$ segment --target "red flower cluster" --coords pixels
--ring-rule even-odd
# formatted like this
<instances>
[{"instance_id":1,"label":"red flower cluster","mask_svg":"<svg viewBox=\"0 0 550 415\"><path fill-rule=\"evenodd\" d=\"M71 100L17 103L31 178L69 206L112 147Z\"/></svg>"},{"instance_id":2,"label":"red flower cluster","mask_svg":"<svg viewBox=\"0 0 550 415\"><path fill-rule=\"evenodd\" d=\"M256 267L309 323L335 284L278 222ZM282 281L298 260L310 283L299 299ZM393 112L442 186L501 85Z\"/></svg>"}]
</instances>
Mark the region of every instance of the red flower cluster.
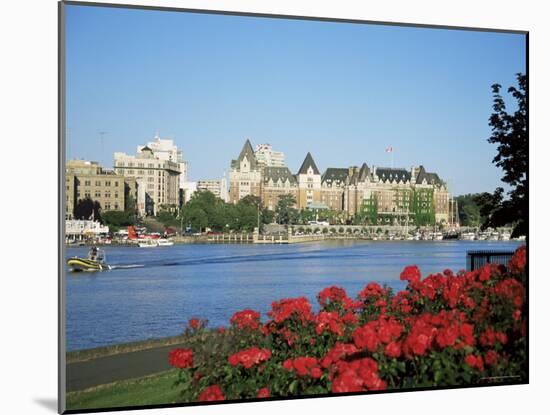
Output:
<instances>
[{"instance_id":1,"label":"red flower cluster","mask_svg":"<svg viewBox=\"0 0 550 415\"><path fill-rule=\"evenodd\" d=\"M213 385L204 389L200 394L198 398L198 400L202 402L211 401L220 401L225 400L225 397L221 390L221 388L217 385Z\"/></svg>"},{"instance_id":2,"label":"red flower cluster","mask_svg":"<svg viewBox=\"0 0 550 415\"><path fill-rule=\"evenodd\" d=\"M293 299L285 299L272 303L272 311L268 312L268 316L272 318L276 323L280 323L292 317L295 317L302 322L310 321L313 319L313 315L311 311L311 305L305 297L301 297Z\"/></svg>"},{"instance_id":3,"label":"red flower cluster","mask_svg":"<svg viewBox=\"0 0 550 415\"><path fill-rule=\"evenodd\" d=\"M324 289L319 293L317 297L319 303L322 308L337 308L341 307L341 308L346 310L359 307L361 304L353 301L352 299L348 297L346 291L340 287L332 286Z\"/></svg>"},{"instance_id":4,"label":"red flower cluster","mask_svg":"<svg viewBox=\"0 0 550 415\"><path fill-rule=\"evenodd\" d=\"M258 390L257 398L266 398L270 397L270 393L269 388L265 387Z\"/></svg>"},{"instance_id":5,"label":"red flower cluster","mask_svg":"<svg viewBox=\"0 0 550 415\"><path fill-rule=\"evenodd\" d=\"M319 363L318 359L311 357L299 357L295 359L288 359L283 362L283 368L290 371L295 371L298 376L310 376L315 379L320 378L322 374L322 370Z\"/></svg>"},{"instance_id":6,"label":"red flower cluster","mask_svg":"<svg viewBox=\"0 0 550 415\"><path fill-rule=\"evenodd\" d=\"M240 351L228 357L228 362L233 366L241 365L248 369L255 365L268 360L271 356L271 351L267 349L261 349L257 347L253 347Z\"/></svg>"},{"instance_id":7,"label":"red flower cluster","mask_svg":"<svg viewBox=\"0 0 550 415\"><path fill-rule=\"evenodd\" d=\"M323 368L327 368L338 361L346 357L355 354L360 350L353 344L336 343L334 347L329 351L321 361L321 365Z\"/></svg>"},{"instance_id":8,"label":"red flower cluster","mask_svg":"<svg viewBox=\"0 0 550 415\"><path fill-rule=\"evenodd\" d=\"M188 323L189 327L193 330L197 330L205 326L204 322L197 318L191 318Z\"/></svg>"},{"instance_id":9,"label":"red flower cluster","mask_svg":"<svg viewBox=\"0 0 550 415\"><path fill-rule=\"evenodd\" d=\"M352 335L354 343L360 349L366 349L371 352L375 352L380 345L388 344L398 338L404 329L402 325L394 319L382 315L376 320L371 321L354 331Z\"/></svg>"},{"instance_id":10,"label":"red flower cluster","mask_svg":"<svg viewBox=\"0 0 550 415\"><path fill-rule=\"evenodd\" d=\"M508 266L511 272L516 274L520 274L524 271L527 259L527 251L525 245L516 250L516 251L512 258L509 262Z\"/></svg>"},{"instance_id":11,"label":"red flower cluster","mask_svg":"<svg viewBox=\"0 0 550 415\"><path fill-rule=\"evenodd\" d=\"M316 322L316 332L319 336L328 329L331 332L339 336L343 336L343 323L342 323L338 312L331 312L321 311L317 316L315 320Z\"/></svg>"},{"instance_id":12,"label":"red flower cluster","mask_svg":"<svg viewBox=\"0 0 550 415\"><path fill-rule=\"evenodd\" d=\"M189 368L193 366L193 351L190 349L181 348L172 349L169 353L169 364L174 367L182 369Z\"/></svg>"},{"instance_id":13,"label":"red flower cluster","mask_svg":"<svg viewBox=\"0 0 550 415\"><path fill-rule=\"evenodd\" d=\"M503 345L507 344L508 339L506 334L500 331L496 331L490 327L489 327L479 336L479 340L481 345L486 346L494 346L496 342L498 342Z\"/></svg>"},{"instance_id":14,"label":"red flower cluster","mask_svg":"<svg viewBox=\"0 0 550 415\"><path fill-rule=\"evenodd\" d=\"M320 311L315 313L305 297L283 299L273 303L268 322L262 325L259 312L247 309L235 313L230 320L232 328L219 338L231 347L237 343L242 350L228 356L226 366L216 371L203 361L213 358L211 348L205 347L205 355L193 362L193 352L189 349L175 349L170 352L169 361L172 366L190 370L191 376L182 376L180 380L195 398L197 385L212 384L200 393L199 400L224 400L223 388L230 399L279 397L294 394L361 392L386 389L388 384L397 389L416 385L453 386L476 383L483 379L514 372L526 378L525 359L526 308L525 273L526 251L521 247L509 263L508 269L501 265L488 264L473 272L445 270L422 279L418 266L407 266L399 278L408 282L406 289L396 294L376 283L370 283L359 293L356 300L349 298L344 289L332 285L318 293ZM205 326L200 319L192 319L189 324L195 331ZM232 370L230 366L248 369L258 366L257 370ZM227 377L228 370L236 376Z\"/></svg>"},{"instance_id":15,"label":"red flower cluster","mask_svg":"<svg viewBox=\"0 0 550 415\"><path fill-rule=\"evenodd\" d=\"M260 322L260 313L250 309L246 309L235 313L231 318L230 323L240 329L250 329L255 330L259 328Z\"/></svg>"},{"instance_id":16,"label":"red flower cluster","mask_svg":"<svg viewBox=\"0 0 550 415\"><path fill-rule=\"evenodd\" d=\"M332 382L332 392L336 393L353 392L358 392L366 390L383 390L387 388L386 382L379 377L377 363L372 359L367 357L349 362L344 361L340 361L336 363L334 370L331 374Z\"/></svg>"},{"instance_id":17,"label":"red flower cluster","mask_svg":"<svg viewBox=\"0 0 550 415\"><path fill-rule=\"evenodd\" d=\"M413 283L420 282L421 277L421 273L419 269L416 265L412 265L404 268L404 269L400 275L400 280L409 281L407 282Z\"/></svg>"},{"instance_id":18,"label":"red flower cluster","mask_svg":"<svg viewBox=\"0 0 550 415\"><path fill-rule=\"evenodd\" d=\"M484 364L483 359L480 355L468 354L465 358L465 363L471 367L480 370L478 371L483 371L484 369Z\"/></svg>"}]
</instances>

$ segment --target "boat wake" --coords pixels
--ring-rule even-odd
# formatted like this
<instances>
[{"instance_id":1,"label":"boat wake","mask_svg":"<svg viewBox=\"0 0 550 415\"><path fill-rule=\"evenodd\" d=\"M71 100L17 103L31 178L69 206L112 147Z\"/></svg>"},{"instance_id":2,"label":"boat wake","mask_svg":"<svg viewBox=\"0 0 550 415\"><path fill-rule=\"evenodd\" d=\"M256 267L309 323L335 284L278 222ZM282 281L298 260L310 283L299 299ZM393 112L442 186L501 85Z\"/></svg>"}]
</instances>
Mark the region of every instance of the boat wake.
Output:
<instances>
[{"instance_id":1,"label":"boat wake","mask_svg":"<svg viewBox=\"0 0 550 415\"><path fill-rule=\"evenodd\" d=\"M145 264L131 264L129 265L110 265L110 269L112 270L117 269L126 269L141 268L145 267Z\"/></svg>"}]
</instances>

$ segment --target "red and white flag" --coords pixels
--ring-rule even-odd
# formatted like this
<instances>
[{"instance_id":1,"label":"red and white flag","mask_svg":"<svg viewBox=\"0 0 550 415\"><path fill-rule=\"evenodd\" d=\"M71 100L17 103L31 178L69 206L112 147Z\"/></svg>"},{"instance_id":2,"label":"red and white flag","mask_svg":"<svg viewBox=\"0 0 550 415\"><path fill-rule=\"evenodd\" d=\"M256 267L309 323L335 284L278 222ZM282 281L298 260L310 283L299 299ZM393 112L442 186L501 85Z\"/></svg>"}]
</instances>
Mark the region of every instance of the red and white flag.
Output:
<instances>
[{"instance_id":1,"label":"red and white flag","mask_svg":"<svg viewBox=\"0 0 550 415\"><path fill-rule=\"evenodd\" d=\"M393 151L393 147L391 146L385 149L386 154L387 153L392 153Z\"/></svg>"}]
</instances>

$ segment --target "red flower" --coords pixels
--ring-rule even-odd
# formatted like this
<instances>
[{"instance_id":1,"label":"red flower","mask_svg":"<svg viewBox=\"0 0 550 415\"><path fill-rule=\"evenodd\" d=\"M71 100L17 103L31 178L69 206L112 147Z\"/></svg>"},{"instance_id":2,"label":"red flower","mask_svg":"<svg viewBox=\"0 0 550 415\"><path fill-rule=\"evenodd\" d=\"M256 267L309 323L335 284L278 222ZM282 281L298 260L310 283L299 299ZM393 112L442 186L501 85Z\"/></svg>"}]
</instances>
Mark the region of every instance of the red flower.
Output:
<instances>
[{"instance_id":1,"label":"red flower","mask_svg":"<svg viewBox=\"0 0 550 415\"><path fill-rule=\"evenodd\" d=\"M268 315L272 318L275 323L280 323L295 316L302 322L308 321L312 320L311 306L308 300L304 297L301 297L293 299L285 299L272 303L272 311L268 312Z\"/></svg>"},{"instance_id":2,"label":"red flower","mask_svg":"<svg viewBox=\"0 0 550 415\"><path fill-rule=\"evenodd\" d=\"M393 358L398 358L400 357L402 352L401 348L401 344L398 342L392 341L386 345L384 352L385 352L386 356Z\"/></svg>"},{"instance_id":3,"label":"red flower","mask_svg":"<svg viewBox=\"0 0 550 415\"><path fill-rule=\"evenodd\" d=\"M199 319L195 318L193 318L189 320L189 327L194 330L197 330L202 327L202 323Z\"/></svg>"},{"instance_id":4,"label":"red flower","mask_svg":"<svg viewBox=\"0 0 550 415\"><path fill-rule=\"evenodd\" d=\"M217 328L217 330L219 334L224 334L226 330L225 327L221 326Z\"/></svg>"},{"instance_id":5,"label":"red flower","mask_svg":"<svg viewBox=\"0 0 550 415\"><path fill-rule=\"evenodd\" d=\"M365 326L357 328L352 334L353 339L354 343L358 348L363 349L365 348L371 352L375 352L380 343L380 341L376 332L372 326L368 322Z\"/></svg>"},{"instance_id":6,"label":"red flower","mask_svg":"<svg viewBox=\"0 0 550 415\"><path fill-rule=\"evenodd\" d=\"M340 361L336 363L336 374L332 380L332 391L336 393L349 392L355 392L365 390L382 390L386 388L386 384L378 375L378 367L376 362L370 358L362 358L350 362Z\"/></svg>"},{"instance_id":7,"label":"red flower","mask_svg":"<svg viewBox=\"0 0 550 415\"><path fill-rule=\"evenodd\" d=\"M178 348L172 349L169 353L169 364L174 367L181 368L179 369L189 368L193 366L193 352L191 349Z\"/></svg>"},{"instance_id":8,"label":"red flower","mask_svg":"<svg viewBox=\"0 0 550 415\"><path fill-rule=\"evenodd\" d=\"M517 249L512 258L509 262L508 266L511 272L515 274L521 274L524 270L526 263L527 259L526 246L524 245Z\"/></svg>"},{"instance_id":9,"label":"red flower","mask_svg":"<svg viewBox=\"0 0 550 415\"><path fill-rule=\"evenodd\" d=\"M270 397L270 392L268 388L266 387L259 389L257 396L259 398L266 398Z\"/></svg>"},{"instance_id":10,"label":"red flower","mask_svg":"<svg viewBox=\"0 0 550 415\"><path fill-rule=\"evenodd\" d=\"M318 294L317 298L321 307L325 307L331 303L335 303L346 302L345 300L348 299L346 291L342 288L334 286L332 286L324 289ZM349 305L349 300L347 302Z\"/></svg>"},{"instance_id":11,"label":"red flower","mask_svg":"<svg viewBox=\"0 0 550 415\"><path fill-rule=\"evenodd\" d=\"M233 366L241 365L248 369L255 365L267 360L271 357L271 351L267 349L261 349L257 347L253 347L240 351L228 357L228 362Z\"/></svg>"},{"instance_id":12,"label":"red flower","mask_svg":"<svg viewBox=\"0 0 550 415\"><path fill-rule=\"evenodd\" d=\"M322 374L318 359L311 357L299 357L294 359L288 359L283 362L283 368L290 371L296 371L298 376L310 376L314 378L320 378Z\"/></svg>"},{"instance_id":13,"label":"red flower","mask_svg":"<svg viewBox=\"0 0 550 415\"><path fill-rule=\"evenodd\" d=\"M342 326L338 312L333 312L321 311L316 318L316 322L317 324L316 329L316 333L319 335L323 333L327 329L333 333L339 336L343 336L343 330Z\"/></svg>"},{"instance_id":14,"label":"red flower","mask_svg":"<svg viewBox=\"0 0 550 415\"><path fill-rule=\"evenodd\" d=\"M400 275L400 280L404 280L409 282L410 283L416 283L420 282L421 276L421 274L419 269L416 265L412 265L404 268L404 269Z\"/></svg>"},{"instance_id":15,"label":"red flower","mask_svg":"<svg viewBox=\"0 0 550 415\"><path fill-rule=\"evenodd\" d=\"M363 390L363 380L359 376L354 370L346 370L334 378L332 382L332 393L359 392Z\"/></svg>"},{"instance_id":16,"label":"red flower","mask_svg":"<svg viewBox=\"0 0 550 415\"><path fill-rule=\"evenodd\" d=\"M260 324L260 313L250 309L246 309L235 313L230 319L230 323L240 329L250 329L254 330L258 328Z\"/></svg>"},{"instance_id":17,"label":"red flower","mask_svg":"<svg viewBox=\"0 0 550 415\"><path fill-rule=\"evenodd\" d=\"M321 366L324 368L328 368L331 364L336 362L344 357L351 355L359 351L354 344L345 344L337 342L333 348L329 351L321 361Z\"/></svg>"},{"instance_id":18,"label":"red flower","mask_svg":"<svg viewBox=\"0 0 550 415\"><path fill-rule=\"evenodd\" d=\"M468 354L465 358L465 363L471 367L479 370L482 371L484 370L483 361L482 357L471 354Z\"/></svg>"},{"instance_id":19,"label":"red flower","mask_svg":"<svg viewBox=\"0 0 550 415\"><path fill-rule=\"evenodd\" d=\"M198 398L198 400L202 402L209 401L220 401L225 400L225 397L222 392L219 386L217 385L213 385L204 389L201 393Z\"/></svg>"},{"instance_id":20,"label":"red flower","mask_svg":"<svg viewBox=\"0 0 550 415\"><path fill-rule=\"evenodd\" d=\"M437 343L440 348L444 348L450 346L454 346L457 339L459 335L459 330L458 325L455 324L439 329L435 339Z\"/></svg>"},{"instance_id":21,"label":"red flower","mask_svg":"<svg viewBox=\"0 0 550 415\"><path fill-rule=\"evenodd\" d=\"M498 362L498 353L493 350L490 350L485 354L484 359L485 364L489 366L493 366L497 364Z\"/></svg>"}]
</instances>

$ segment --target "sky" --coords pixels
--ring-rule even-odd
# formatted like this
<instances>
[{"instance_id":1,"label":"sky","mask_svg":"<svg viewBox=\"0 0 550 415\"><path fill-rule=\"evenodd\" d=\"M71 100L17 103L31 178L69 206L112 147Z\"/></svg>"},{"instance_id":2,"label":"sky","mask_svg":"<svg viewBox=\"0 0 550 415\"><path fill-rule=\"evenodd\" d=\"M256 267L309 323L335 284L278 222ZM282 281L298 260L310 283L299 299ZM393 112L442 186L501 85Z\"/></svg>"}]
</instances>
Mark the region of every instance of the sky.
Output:
<instances>
[{"instance_id":1,"label":"sky","mask_svg":"<svg viewBox=\"0 0 550 415\"><path fill-rule=\"evenodd\" d=\"M488 120L492 110L491 84L499 83L505 88L516 84L515 73L525 72L525 35L517 34L234 16L67 5L66 48L67 158L97 161L106 167L112 167L115 150L135 155L136 146L151 141L158 131L161 137L174 139L189 164L190 180L221 178L240 151L247 137L254 144L270 143L276 151L284 151L288 167L295 174L309 150L322 173L327 168L366 164L388 168L393 161L385 149L392 146L394 167L426 166L427 171L438 173L455 195L493 190L501 184L502 171L491 163L497 146L486 142L491 133ZM510 109L515 108L506 93Z\"/></svg>"}]
</instances>

